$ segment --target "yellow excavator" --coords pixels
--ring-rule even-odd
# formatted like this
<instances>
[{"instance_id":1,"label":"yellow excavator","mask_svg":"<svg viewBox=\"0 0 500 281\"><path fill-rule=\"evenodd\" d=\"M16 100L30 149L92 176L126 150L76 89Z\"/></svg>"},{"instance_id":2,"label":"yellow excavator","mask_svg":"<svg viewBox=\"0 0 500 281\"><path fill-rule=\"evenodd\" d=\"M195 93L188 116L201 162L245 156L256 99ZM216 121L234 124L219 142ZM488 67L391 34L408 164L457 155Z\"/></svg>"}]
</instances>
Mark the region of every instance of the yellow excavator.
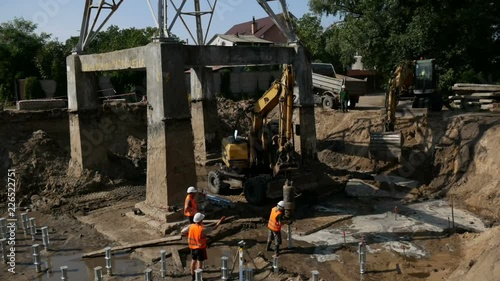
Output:
<instances>
[{"instance_id":1,"label":"yellow excavator","mask_svg":"<svg viewBox=\"0 0 500 281\"><path fill-rule=\"evenodd\" d=\"M247 138L235 134L222 140L222 163L217 170L208 173L208 186L211 193L221 194L231 186L224 180L236 180L241 181L247 202L256 205L264 204L267 194L268 184L273 181L286 181L291 180L291 172L298 168L295 158L294 151L292 118L293 112L293 99L294 77L291 65L284 65L281 78L273 82L272 86L253 104L252 125ZM274 110L278 105L278 119L268 120L268 114Z\"/></svg>"},{"instance_id":2,"label":"yellow excavator","mask_svg":"<svg viewBox=\"0 0 500 281\"><path fill-rule=\"evenodd\" d=\"M370 156L377 159L386 160L396 159L401 160L401 153L403 142L402 134L395 131L396 117L396 108L401 98L407 97L413 99L412 108L427 108L432 111L440 111L443 105L441 96L437 90L438 79L437 68L434 58L425 60L416 60L412 61L406 60L398 64L389 82L389 89L386 95L385 104L386 113L385 111L384 133L372 133L370 136Z\"/></svg>"}]
</instances>

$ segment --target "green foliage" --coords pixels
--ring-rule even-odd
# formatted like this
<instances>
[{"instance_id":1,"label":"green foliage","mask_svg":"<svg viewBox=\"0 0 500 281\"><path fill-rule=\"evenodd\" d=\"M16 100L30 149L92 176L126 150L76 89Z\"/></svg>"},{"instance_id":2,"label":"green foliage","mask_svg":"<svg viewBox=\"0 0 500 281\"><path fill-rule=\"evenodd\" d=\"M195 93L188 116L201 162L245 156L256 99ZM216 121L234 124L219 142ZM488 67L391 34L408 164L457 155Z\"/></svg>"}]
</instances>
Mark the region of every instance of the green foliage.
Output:
<instances>
[{"instance_id":1,"label":"green foliage","mask_svg":"<svg viewBox=\"0 0 500 281\"><path fill-rule=\"evenodd\" d=\"M328 29L324 30L322 26L320 17L307 13L295 22L295 28L298 36L303 45L306 47L311 55L314 62L321 62L332 63L335 67L340 69L340 61L335 48L336 47L326 43L331 31Z\"/></svg>"},{"instance_id":2,"label":"green foliage","mask_svg":"<svg viewBox=\"0 0 500 281\"><path fill-rule=\"evenodd\" d=\"M14 20L0 24L0 99L12 101L14 97L15 90L14 85L15 80L29 76L38 76L39 74L33 58L50 37L48 34L43 33L39 35L35 33L36 28L36 24L21 18L15 18Z\"/></svg>"},{"instance_id":3,"label":"green foliage","mask_svg":"<svg viewBox=\"0 0 500 281\"><path fill-rule=\"evenodd\" d=\"M444 0L412 0L406 1L388 0L310 0L310 6L313 11L320 14L330 14L340 17L341 22L331 26L326 41L329 49L337 51L343 64L351 64L353 55L357 52L363 56L363 61L366 66L376 69L389 74L398 63L404 59L433 58L446 70L453 69L455 78L459 78L463 72L467 79L472 78L469 71L474 70L499 76L500 52L500 6L489 0L466 0L462 1Z\"/></svg>"},{"instance_id":4,"label":"green foliage","mask_svg":"<svg viewBox=\"0 0 500 281\"><path fill-rule=\"evenodd\" d=\"M24 91L25 99L37 99L44 98L45 94L40 85L39 80L35 77L27 77L24 81Z\"/></svg>"}]
</instances>

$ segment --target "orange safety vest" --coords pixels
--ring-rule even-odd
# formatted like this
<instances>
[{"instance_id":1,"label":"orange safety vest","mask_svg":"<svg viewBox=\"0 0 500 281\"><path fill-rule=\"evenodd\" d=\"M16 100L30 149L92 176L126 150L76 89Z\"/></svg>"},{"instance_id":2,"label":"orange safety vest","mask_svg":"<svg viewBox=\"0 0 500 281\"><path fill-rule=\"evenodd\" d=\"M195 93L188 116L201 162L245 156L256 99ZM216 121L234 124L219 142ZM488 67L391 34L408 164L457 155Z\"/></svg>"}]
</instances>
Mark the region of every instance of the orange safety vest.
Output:
<instances>
[{"instance_id":1,"label":"orange safety vest","mask_svg":"<svg viewBox=\"0 0 500 281\"><path fill-rule=\"evenodd\" d=\"M281 224L282 223L278 222L277 217L282 214L282 211L278 210L277 206L276 208L275 206L271 211L271 212L268 224L268 228L273 231L277 232L281 231Z\"/></svg>"},{"instance_id":2,"label":"orange safety vest","mask_svg":"<svg viewBox=\"0 0 500 281\"><path fill-rule=\"evenodd\" d=\"M202 237L204 228L202 225L196 224L191 224L189 227L188 240L188 244L190 249L205 249L207 246L207 239L206 237Z\"/></svg>"},{"instance_id":3,"label":"orange safety vest","mask_svg":"<svg viewBox=\"0 0 500 281\"><path fill-rule=\"evenodd\" d=\"M198 211L197 207L197 203L195 199L195 197L194 195L192 199L188 194L186 198L185 200L184 211L184 215L187 216L194 216ZM192 207L189 207L190 206Z\"/></svg>"}]
</instances>

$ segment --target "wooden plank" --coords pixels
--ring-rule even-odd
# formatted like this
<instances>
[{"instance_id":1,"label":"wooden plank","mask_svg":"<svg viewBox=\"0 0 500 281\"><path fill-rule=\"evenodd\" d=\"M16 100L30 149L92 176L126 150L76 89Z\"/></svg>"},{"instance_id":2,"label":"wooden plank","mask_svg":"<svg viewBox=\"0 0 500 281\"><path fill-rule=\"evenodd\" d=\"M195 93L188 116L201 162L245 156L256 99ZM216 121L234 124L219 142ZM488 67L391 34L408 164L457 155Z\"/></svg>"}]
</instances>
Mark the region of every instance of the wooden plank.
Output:
<instances>
[{"instance_id":1,"label":"wooden plank","mask_svg":"<svg viewBox=\"0 0 500 281\"><path fill-rule=\"evenodd\" d=\"M330 226L336 223L344 220L349 219L353 217L353 215L347 215L339 217L338 217L332 220L333 221L326 222L314 228L303 232L299 232L298 235L303 236L311 234L317 232Z\"/></svg>"},{"instance_id":2,"label":"wooden plank","mask_svg":"<svg viewBox=\"0 0 500 281\"><path fill-rule=\"evenodd\" d=\"M495 86L499 86L500 88L500 85L492 84L484 84L468 83L456 83L455 82L454 87L460 88L458 87L484 87Z\"/></svg>"},{"instance_id":3,"label":"wooden plank","mask_svg":"<svg viewBox=\"0 0 500 281\"><path fill-rule=\"evenodd\" d=\"M183 269L183 264L180 257L178 249L174 248L175 247L170 247L170 251L172 256L173 261L174 259L175 267L176 265L178 269Z\"/></svg>"},{"instance_id":4,"label":"wooden plank","mask_svg":"<svg viewBox=\"0 0 500 281\"><path fill-rule=\"evenodd\" d=\"M158 239L141 242L130 244L123 245L121 246L112 247L112 252L116 251L120 251L128 249L133 249L148 246L166 243L178 241L182 239L183 238L179 235L175 235L177 236L174 236ZM84 254L81 258L88 258L93 257L104 256L105 252L104 248L100 250Z\"/></svg>"}]
</instances>

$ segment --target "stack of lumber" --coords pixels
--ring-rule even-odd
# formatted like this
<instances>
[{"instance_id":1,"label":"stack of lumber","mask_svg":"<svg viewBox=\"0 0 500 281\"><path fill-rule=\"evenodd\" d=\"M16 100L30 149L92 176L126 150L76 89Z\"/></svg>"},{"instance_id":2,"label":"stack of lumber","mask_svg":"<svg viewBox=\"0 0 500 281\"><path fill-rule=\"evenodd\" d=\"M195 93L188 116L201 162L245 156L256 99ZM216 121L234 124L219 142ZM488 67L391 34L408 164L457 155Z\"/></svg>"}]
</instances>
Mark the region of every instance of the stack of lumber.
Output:
<instances>
[{"instance_id":1,"label":"stack of lumber","mask_svg":"<svg viewBox=\"0 0 500 281\"><path fill-rule=\"evenodd\" d=\"M468 84L456 83L452 88L454 95L449 97L452 106L458 108L474 108L486 110L497 111L500 109L500 85L484 84Z\"/></svg>"}]
</instances>

